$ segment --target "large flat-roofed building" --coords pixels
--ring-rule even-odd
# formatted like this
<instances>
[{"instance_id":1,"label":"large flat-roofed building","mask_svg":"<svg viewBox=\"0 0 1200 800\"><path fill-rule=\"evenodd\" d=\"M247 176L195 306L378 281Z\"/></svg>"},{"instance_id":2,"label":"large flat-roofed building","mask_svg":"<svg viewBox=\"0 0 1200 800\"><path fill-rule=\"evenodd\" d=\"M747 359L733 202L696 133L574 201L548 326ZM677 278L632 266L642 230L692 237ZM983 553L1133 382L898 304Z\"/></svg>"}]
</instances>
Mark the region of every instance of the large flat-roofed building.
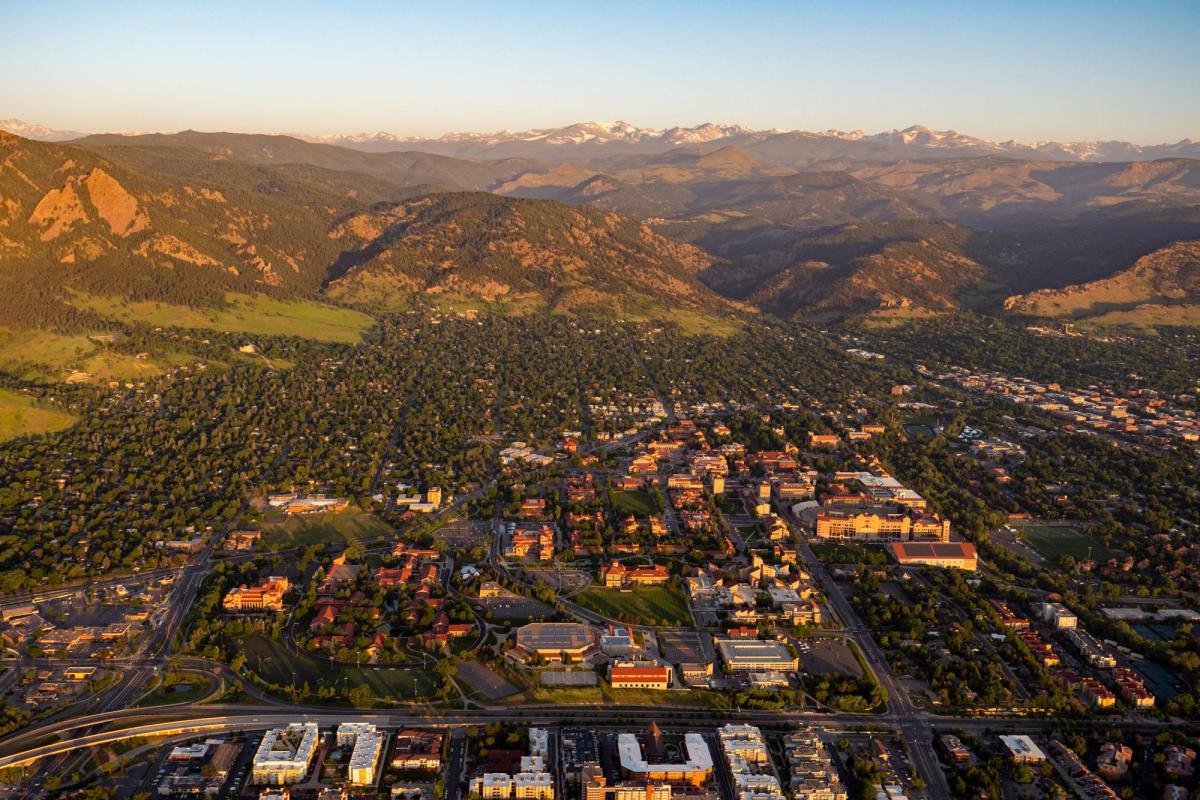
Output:
<instances>
[{"instance_id":1,"label":"large flat-roofed building","mask_svg":"<svg viewBox=\"0 0 1200 800\"><path fill-rule=\"evenodd\" d=\"M917 510L926 508L926 500L918 493L904 486L896 479L889 475L878 475L868 472L839 472L834 475L835 481L849 481L855 483L870 503L892 503Z\"/></svg>"},{"instance_id":2,"label":"large flat-roofed building","mask_svg":"<svg viewBox=\"0 0 1200 800\"><path fill-rule=\"evenodd\" d=\"M315 755L320 731L316 722L293 723L285 727L267 730L253 758L252 765L251 782L255 784L294 784L303 780Z\"/></svg>"},{"instance_id":3,"label":"large flat-roofed building","mask_svg":"<svg viewBox=\"0 0 1200 800\"><path fill-rule=\"evenodd\" d=\"M755 639L718 639L716 643L723 662L730 672L762 672L767 671L792 672L796 670L798 665L797 660L782 643L775 641L766 641Z\"/></svg>"},{"instance_id":4,"label":"large flat-roofed building","mask_svg":"<svg viewBox=\"0 0 1200 800\"><path fill-rule=\"evenodd\" d=\"M554 796L554 779L549 773L543 771L539 772L523 772L513 775L513 792L512 797L516 800L551 800Z\"/></svg>"},{"instance_id":5,"label":"large flat-roofed building","mask_svg":"<svg viewBox=\"0 0 1200 800\"><path fill-rule=\"evenodd\" d=\"M753 726L741 724L727 724L718 730L718 736L728 769L732 777L737 800L786 800L781 786L770 765L770 759L761 730Z\"/></svg>"},{"instance_id":6,"label":"large flat-roofed building","mask_svg":"<svg viewBox=\"0 0 1200 800\"><path fill-rule=\"evenodd\" d=\"M501 773L486 773L472 779L469 785L469 792L472 797L488 800L554 800L554 781L552 776L543 770L537 772L519 772L515 774Z\"/></svg>"},{"instance_id":7,"label":"large flat-roofed building","mask_svg":"<svg viewBox=\"0 0 1200 800\"><path fill-rule=\"evenodd\" d=\"M736 758L748 764L763 765L769 763L768 751L760 729L751 725L730 723L717 730L718 736L722 749L728 759Z\"/></svg>"},{"instance_id":8,"label":"large flat-roofed building","mask_svg":"<svg viewBox=\"0 0 1200 800\"><path fill-rule=\"evenodd\" d=\"M359 786L374 784L376 777L376 770L383 748L383 737L373 724L361 722L357 723L343 723L337 728L336 741L339 746L353 746L348 765L348 782Z\"/></svg>"},{"instance_id":9,"label":"large flat-roofed building","mask_svg":"<svg viewBox=\"0 0 1200 800\"><path fill-rule=\"evenodd\" d=\"M703 736L697 733L685 733L684 749L687 761L680 763L651 763L646 760L637 737L631 733L623 733L618 735L618 751L621 770L626 779L644 781L661 781L669 783L688 784L697 787L703 786L711 777L714 765L711 752Z\"/></svg>"},{"instance_id":10,"label":"large flat-roofed building","mask_svg":"<svg viewBox=\"0 0 1200 800\"><path fill-rule=\"evenodd\" d=\"M529 748L531 755L540 756L547 759L549 756L550 740L550 734L548 730L544 728L532 728L528 728Z\"/></svg>"},{"instance_id":11,"label":"large flat-roofed building","mask_svg":"<svg viewBox=\"0 0 1200 800\"><path fill-rule=\"evenodd\" d=\"M903 566L920 565L962 569L973 572L978 568L977 552L974 544L963 542L894 542L887 546L896 562Z\"/></svg>"},{"instance_id":12,"label":"large flat-roofed building","mask_svg":"<svg viewBox=\"0 0 1200 800\"><path fill-rule=\"evenodd\" d=\"M551 800L554 796L554 783L552 777L547 772L515 773L486 773L470 780L470 795L485 800Z\"/></svg>"},{"instance_id":13,"label":"large flat-roofed building","mask_svg":"<svg viewBox=\"0 0 1200 800\"><path fill-rule=\"evenodd\" d=\"M469 796L482 798L486 800L505 800L511 796L512 788L512 776L507 773L486 773L472 778L469 788Z\"/></svg>"},{"instance_id":14,"label":"large flat-roofed building","mask_svg":"<svg viewBox=\"0 0 1200 800\"><path fill-rule=\"evenodd\" d=\"M1064 634L1090 665L1094 667L1110 669L1117 666L1116 657L1106 645L1082 628L1064 630Z\"/></svg>"},{"instance_id":15,"label":"large flat-roofed building","mask_svg":"<svg viewBox=\"0 0 1200 800\"><path fill-rule=\"evenodd\" d=\"M583 767L581 772L582 800L672 800L672 787L668 782L634 782L609 785L599 764L588 764Z\"/></svg>"},{"instance_id":16,"label":"large flat-roofed building","mask_svg":"<svg viewBox=\"0 0 1200 800\"><path fill-rule=\"evenodd\" d=\"M1046 755L1030 737L1025 735L1002 735L998 738L1012 760L1017 763L1040 763L1046 761Z\"/></svg>"},{"instance_id":17,"label":"large flat-roofed building","mask_svg":"<svg viewBox=\"0 0 1200 800\"><path fill-rule=\"evenodd\" d=\"M515 650L522 654L541 656L549 660L560 660L564 662L576 662L584 660L594 653L597 647L597 635L595 630L588 625L577 623L531 623L517 629L515 633Z\"/></svg>"},{"instance_id":18,"label":"large flat-roofed building","mask_svg":"<svg viewBox=\"0 0 1200 800\"><path fill-rule=\"evenodd\" d=\"M615 626L610 624L600 638L600 648L605 655L620 657L628 656L635 647L635 640L632 630L626 626Z\"/></svg>"},{"instance_id":19,"label":"large flat-roofed building","mask_svg":"<svg viewBox=\"0 0 1200 800\"><path fill-rule=\"evenodd\" d=\"M1040 603L1040 611L1043 621L1049 623L1053 628L1063 630L1077 629L1078 619L1064 604L1057 602Z\"/></svg>"}]
</instances>

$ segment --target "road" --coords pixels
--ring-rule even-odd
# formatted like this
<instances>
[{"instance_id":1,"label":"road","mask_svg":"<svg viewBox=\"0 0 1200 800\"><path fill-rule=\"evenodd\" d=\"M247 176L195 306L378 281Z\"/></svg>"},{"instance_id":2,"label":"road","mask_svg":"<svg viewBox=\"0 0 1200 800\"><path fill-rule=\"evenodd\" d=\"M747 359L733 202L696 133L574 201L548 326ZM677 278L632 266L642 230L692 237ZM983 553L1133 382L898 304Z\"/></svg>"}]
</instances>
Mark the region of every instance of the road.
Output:
<instances>
[{"instance_id":1,"label":"road","mask_svg":"<svg viewBox=\"0 0 1200 800\"><path fill-rule=\"evenodd\" d=\"M78 592L100 589L113 588L117 586L152 581L177 574L180 568L175 566L99 579L14 594L5 595L0 600L0 606L6 607L31 602L41 602L68 597Z\"/></svg>"},{"instance_id":2,"label":"road","mask_svg":"<svg viewBox=\"0 0 1200 800\"><path fill-rule=\"evenodd\" d=\"M783 515L799 544L798 548L806 560L811 573L825 589L826 597L847 633L854 641L875 678L888 694L888 711L885 717L895 725L898 733L911 755L913 764L926 784L928 795L935 800L948 800L951 796L949 786L935 753L932 728L925 712L913 705L907 692L896 678L882 651L822 562L818 559L789 513Z\"/></svg>"},{"instance_id":3,"label":"road","mask_svg":"<svg viewBox=\"0 0 1200 800\"><path fill-rule=\"evenodd\" d=\"M200 587L213 566L215 550L245 508L245 503L219 531L213 531L202 551L189 563L180 569L176 567L169 572L178 574L166 601L166 613L132 656L115 663L126 667L117 681L97 695L93 702L100 713L129 707L145 694L151 680L165 664L173 643L190 609L194 606ZM39 764L38 774L62 776L73 772L80 763L73 748L62 755L57 754ZM81 730L73 741L89 741L92 736L102 737L109 734L98 730Z\"/></svg>"},{"instance_id":4,"label":"road","mask_svg":"<svg viewBox=\"0 0 1200 800\"><path fill-rule=\"evenodd\" d=\"M999 729L1011 732L1039 732L1056 723L1052 720L1022 717L960 717L935 715L914 706L875 640L822 562L817 559L789 514L784 513L812 573L825 588L829 607L844 625L844 635L855 642L867 666L888 696L887 713L876 715L819 710L797 711L731 711L645 705L534 705L456 710L441 709L369 711L289 704L264 695L224 665L198 658L179 657L180 667L214 673L247 692L256 704L234 706L187 703L149 708L131 707L145 693L149 679L162 669L213 564L216 546L225 532L215 532L201 553L185 566L142 573L133 579L152 580L177 575L163 617L134 654L109 662L123 671L115 683L87 704L53 716L0 739L0 768L37 763L39 774L68 774L87 748L140 736L258 730L306 718L328 726L351 720L370 720L383 727L440 726L452 728L448 759L447 800L459 800L467 745L460 726L486 721L586 725L591 728L630 727L656 721L708 730L731 721L747 722L769 730L788 731L803 723L832 729L867 728L892 732L904 741L931 800L949 800L950 792L933 747L935 732L950 730L984 733ZM501 556L501 540L493 535L488 560L499 575L518 580ZM19 666L95 663L87 659L12 659L8 682ZM611 621L560 597L558 607L577 618L599 624ZM494 478L474 492L455 499L434 516L448 515L470 500L483 496L496 482ZM1131 721L1130 727L1156 731L1173 723L1155 720ZM60 588L26 595L30 599L75 592L79 588ZM647 435L642 434L594 449L622 447ZM111 586L133 580L123 576L98 582L94 586ZM501 506L497 503L492 529L498 528ZM669 417L674 420L674 409L666 402ZM21 602L13 596L5 602Z\"/></svg>"},{"instance_id":5,"label":"road","mask_svg":"<svg viewBox=\"0 0 1200 800\"><path fill-rule=\"evenodd\" d=\"M431 709L420 713L392 711L337 709L307 706L239 706L190 704L166 708L124 709L71 722L36 727L0 741L0 769L25 764L85 748L141 736L259 730L308 719L326 727L349 721L368 721L382 727L433 727L454 728L494 721L534 726L570 725L621 730L657 722L669 722L672 726L711 730L730 722L747 722L773 732L787 732L804 723L830 729L898 730L890 717L843 713L818 713L791 711L737 711L616 705L599 707L565 706L544 709L523 707L464 711ZM955 730L980 735L996 730L1036 733L1058 723L1051 719L930 718L923 720L930 730ZM1151 733L1167 730L1194 734L1197 726L1163 720L1145 719L1122 726ZM112 723L126 723L117 728L71 737L84 729ZM1081 727L1111 728L1112 720L1077 721ZM67 735L67 740L38 745L52 735ZM12 747L18 739L27 743ZM909 747L915 758L918 748Z\"/></svg>"},{"instance_id":6,"label":"road","mask_svg":"<svg viewBox=\"0 0 1200 800\"><path fill-rule=\"evenodd\" d=\"M447 759L447 767L445 775L445 800L458 800L460 795L466 756L467 742L464 728L455 728L451 733L451 737Z\"/></svg>"}]
</instances>

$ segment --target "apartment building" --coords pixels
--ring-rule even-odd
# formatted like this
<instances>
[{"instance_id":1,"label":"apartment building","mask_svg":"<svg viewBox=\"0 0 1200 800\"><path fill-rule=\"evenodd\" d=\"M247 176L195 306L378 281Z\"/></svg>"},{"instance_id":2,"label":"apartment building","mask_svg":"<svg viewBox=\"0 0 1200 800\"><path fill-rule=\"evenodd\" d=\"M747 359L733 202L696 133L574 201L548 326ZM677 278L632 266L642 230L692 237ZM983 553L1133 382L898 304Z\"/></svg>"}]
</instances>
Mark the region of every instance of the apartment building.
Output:
<instances>
[{"instance_id":1,"label":"apartment building","mask_svg":"<svg viewBox=\"0 0 1200 800\"><path fill-rule=\"evenodd\" d=\"M349 783L360 786L372 785L376 781L378 763L383 751L384 736L373 724L361 722L339 724L336 735L336 742L339 747L353 747L347 767Z\"/></svg>"},{"instance_id":2,"label":"apartment building","mask_svg":"<svg viewBox=\"0 0 1200 800\"><path fill-rule=\"evenodd\" d=\"M316 753L319 736L319 730L316 722L292 723L285 727L267 730L252 759L251 783L261 785L282 785L298 783L303 780Z\"/></svg>"},{"instance_id":3,"label":"apartment building","mask_svg":"<svg viewBox=\"0 0 1200 800\"><path fill-rule=\"evenodd\" d=\"M587 764L582 769L581 777L582 791L582 800L672 800L672 785L664 782L647 782L608 784L601 767L597 764Z\"/></svg>"}]
</instances>

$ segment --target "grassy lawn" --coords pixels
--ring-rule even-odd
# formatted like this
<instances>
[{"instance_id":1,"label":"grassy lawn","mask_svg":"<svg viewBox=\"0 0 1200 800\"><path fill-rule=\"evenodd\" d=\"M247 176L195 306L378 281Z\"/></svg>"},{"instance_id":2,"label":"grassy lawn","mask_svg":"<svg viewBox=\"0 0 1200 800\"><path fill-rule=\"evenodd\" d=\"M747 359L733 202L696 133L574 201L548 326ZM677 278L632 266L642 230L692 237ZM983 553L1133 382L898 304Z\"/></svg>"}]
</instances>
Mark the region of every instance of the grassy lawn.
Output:
<instances>
[{"instance_id":1,"label":"grassy lawn","mask_svg":"<svg viewBox=\"0 0 1200 800\"><path fill-rule=\"evenodd\" d=\"M651 494L645 491L638 490L636 491L618 491L613 493L613 509L615 513L623 516L632 515L639 517L647 517L658 513L657 507Z\"/></svg>"},{"instance_id":2,"label":"grassy lawn","mask_svg":"<svg viewBox=\"0 0 1200 800\"><path fill-rule=\"evenodd\" d=\"M582 705L614 704L633 705L657 705L730 709L730 697L724 693L706 690L666 691L643 689L625 689L615 690L602 678L595 686L573 687L549 687L541 685L538 675L532 672L519 671L516 675L507 677L523 688L521 692L501 699L488 701L506 704L541 703L545 704Z\"/></svg>"},{"instance_id":3,"label":"grassy lawn","mask_svg":"<svg viewBox=\"0 0 1200 800\"><path fill-rule=\"evenodd\" d=\"M1080 324L1088 328L1125 327L1137 328L1144 332L1152 331L1156 326L1183 326L1196 327L1200 326L1200 304L1161 304L1147 303L1131 309L1110 311L1084 321Z\"/></svg>"},{"instance_id":4,"label":"grassy lawn","mask_svg":"<svg viewBox=\"0 0 1200 800\"><path fill-rule=\"evenodd\" d=\"M602 680L596 687L548 687L536 686L521 694L506 698L500 702L547 703L570 705L603 704L608 705L662 705L692 707L729 708L729 699L720 693L700 690L678 691L663 691L640 689L628 689L614 690Z\"/></svg>"},{"instance_id":5,"label":"grassy lawn","mask_svg":"<svg viewBox=\"0 0 1200 800\"><path fill-rule=\"evenodd\" d=\"M29 380L44 381L62 380L73 371L86 372L92 382L136 380L162 374L166 368L194 362L196 358L180 353L155 353L149 358L143 359L111 349L101 342L90 339L85 335L66 336L44 331L23 330L17 331L0 327L0 367Z\"/></svg>"},{"instance_id":6,"label":"grassy lawn","mask_svg":"<svg viewBox=\"0 0 1200 800\"><path fill-rule=\"evenodd\" d=\"M205 702L214 704L247 705L251 705L259 702L258 699L239 688L235 687L226 687L226 690L220 695Z\"/></svg>"},{"instance_id":7,"label":"grassy lawn","mask_svg":"<svg viewBox=\"0 0 1200 800\"><path fill-rule=\"evenodd\" d=\"M912 321L919 320L926 320L940 316L939 312L922 308L913 307L901 309L881 309L872 311L865 315L862 320L865 327L878 329L898 327Z\"/></svg>"},{"instance_id":8,"label":"grassy lawn","mask_svg":"<svg viewBox=\"0 0 1200 800\"><path fill-rule=\"evenodd\" d=\"M217 679L213 676L190 672L168 672L164 674L163 684L137 702L137 706L142 707L200 701L210 695L217 689Z\"/></svg>"},{"instance_id":9,"label":"grassy lawn","mask_svg":"<svg viewBox=\"0 0 1200 800\"><path fill-rule=\"evenodd\" d=\"M267 682L282 686L296 685L300 689L306 681L313 690L320 685L335 685L339 691L344 693L360 685L370 686L377 700L386 701L393 699L417 699L434 696L442 679L432 671L389 668L360 668L331 663L326 660L292 653L282 643L254 634L242 641L247 660L243 670L256 673Z\"/></svg>"},{"instance_id":10,"label":"grassy lawn","mask_svg":"<svg viewBox=\"0 0 1200 800\"><path fill-rule=\"evenodd\" d=\"M666 305L653 298L632 299L624 298L621 302L620 318L635 322L659 322L664 321L676 324L685 335L709 335L721 338L727 338L739 332L744 327L742 322L734 317L704 310L679 306Z\"/></svg>"},{"instance_id":11,"label":"grassy lawn","mask_svg":"<svg viewBox=\"0 0 1200 800\"><path fill-rule=\"evenodd\" d=\"M52 380L63 379L70 370L83 370L86 362L100 350L100 346L83 335L67 336L43 331L25 330L10 330L0 326L0 367L24 378L32 380Z\"/></svg>"},{"instance_id":12,"label":"grassy lawn","mask_svg":"<svg viewBox=\"0 0 1200 800\"><path fill-rule=\"evenodd\" d=\"M676 589L664 586L653 586L627 590L609 589L597 587L589 588L573 599L577 604L609 618L638 624L659 625L682 625L691 621L684 596Z\"/></svg>"},{"instance_id":13,"label":"grassy lawn","mask_svg":"<svg viewBox=\"0 0 1200 800\"><path fill-rule=\"evenodd\" d=\"M1094 538L1071 527L1059 526L1039 526L1022 528L1022 539L1048 560L1057 560L1066 554L1078 559L1087 559L1091 548L1091 558L1103 560L1120 555L1119 551L1109 549L1097 542Z\"/></svg>"},{"instance_id":14,"label":"grassy lawn","mask_svg":"<svg viewBox=\"0 0 1200 800\"><path fill-rule=\"evenodd\" d=\"M72 302L77 306L90 309L104 316L119 320L140 322L154 326L170 326L250 334L293 336L334 343L358 343L374 322L371 317L358 311L307 300L278 300L259 295L227 294L225 308L201 309L158 302L125 300L121 298L86 295L76 295Z\"/></svg>"},{"instance_id":15,"label":"grassy lawn","mask_svg":"<svg viewBox=\"0 0 1200 800\"><path fill-rule=\"evenodd\" d=\"M533 293L500 298L490 301L475 297L461 295L451 292L434 296L432 301L440 312L450 314L461 314L469 312L496 314L515 317L521 317L545 311L545 305L542 299Z\"/></svg>"},{"instance_id":16,"label":"grassy lawn","mask_svg":"<svg viewBox=\"0 0 1200 800\"><path fill-rule=\"evenodd\" d=\"M39 404L24 394L0 388L0 441L16 438L21 436L55 432L68 428L76 422L76 417L68 413L49 406Z\"/></svg>"},{"instance_id":17,"label":"grassy lawn","mask_svg":"<svg viewBox=\"0 0 1200 800\"><path fill-rule=\"evenodd\" d=\"M809 545L815 554L822 562L833 564L864 564L881 565L887 563L888 559L885 553L879 548L874 549L851 543L820 542Z\"/></svg>"},{"instance_id":18,"label":"grassy lawn","mask_svg":"<svg viewBox=\"0 0 1200 800\"><path fill-rule=\"evenodd\" d=\"M372 514L354 511L283 517L281 521L272 522L270 518L265 519L263 524L264 542L269 547L277 545L281 547L306 547L314 544L343 541L348 545L370 546L382 540L389 540L394 533L390 527Z\"/></svg>"}]
</instances>

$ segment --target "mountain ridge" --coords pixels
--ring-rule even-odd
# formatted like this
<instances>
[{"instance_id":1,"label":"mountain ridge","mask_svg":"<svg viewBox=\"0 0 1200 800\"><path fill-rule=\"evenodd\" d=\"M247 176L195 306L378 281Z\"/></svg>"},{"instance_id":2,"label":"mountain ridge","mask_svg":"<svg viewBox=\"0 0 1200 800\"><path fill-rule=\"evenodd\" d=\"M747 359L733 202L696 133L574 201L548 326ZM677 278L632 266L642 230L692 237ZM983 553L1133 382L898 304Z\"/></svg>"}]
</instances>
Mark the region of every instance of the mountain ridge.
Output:
<instances>
[{"instance_id":1,"label":"mountain ridge","mask_svg":"<svg viewBox=\"0 0 1200 800\"><path fill-rule=\"evenodd\" d=\"M622 122L612 123L581 122L559 127L514 132L505 130L489 133L455 132L436 137L401 136L384 133L350 135L298 136L307 140L370 149L404 145L406 149L430 150L451 155L481 155L489 149L520 151L523 145L530 155L547 156L547 148L570 149L596 149L608 146L657 151L688 144L737 143L752 150L759 145L767 151L777 144L789 142L800 148L805 143L842 145L843 153L906 150L919 153L949 152L1010 155L1018 158L1092 162L1150 160L1166 157L1200 157L1200 142L1191 139L1145 145L1120 140L1044 141L1023 143L1012 140L997 142L949 130L934 130L918 125L867 134L862 131L825 130L820 132L775 129L755 130L743 126L706 123L692 127L642 128Z\"/></svg>"},{"instance_id":2,"label":"mountain ridge","mask_svg":"<svg viewBox=\"0 0 1200 800\"><path fill-rule=\"evenodd\" d=\"M280 298L324 298L386 309L406 307L413 296L448 304L568 311L591 308L624 315L655 316L670 308L725 314L759 308L784 317L828 318L910 310L937 313L963 308L1000 313L1005 296L1108 278L1158 248L1200 237L1200 161L1180 159L1100 164L1025 160L996 155L895 161L823 162L806 168L773 166L746 146L717 142L681 145L658 155L614 154L605 170L565 160L471 159L413 151L365 152L283 136L190 132L169 135L91 136L68 143L44 143L0 133L0 276L6 320L22 320L26 310L58 305L40 319L65 315L64 292L183 304L211 302L229 292L264 292ZM914 128L903 133L911 142L926 141L931 132Z\"/></svg>"},{"instance_id":3,"label":"mountain ridge","mask_svg":"<svg viewBox=\"0 0 1200 800\"><path fill-rule=\"evenodd\" d=\"M1200 240L1176 241L1144 255L1131 266L1104 278L1055 289L1048 288L1009 297L1004 301L1004 309L1010 313L1032 316L1100 321L1131 315L1144 317L1174 309L1181 321L1200 307Z\"/></svg>"},{"instance_id":4,"label":"mountain ridge","mask_svg":"<svg viewBox=\"0 0 1200 800\"><path fill-rule=\"evenodd\" d=\"M864 157L869 153L906 151L929 154L942 152L1009 155L1020 158L1091 162L1152 160L1167 157L1200 158L1200 142L1187 137L1176 142L1141 144L1120 140L1038 141L1026 144L1015 140L993 141L952 130L934 130L918 124L869 134L859 130L750 129L744 126L707 122L696 125L661 128L640 127L624 121L609 122L583 121L557 127L487 132L457 131L434 137L406 135L387 132L347 134L284 133L300 140L369 151L415 150L460 156L504 150L538 155L574 149L593 150L608 147L654 152L688 144L739 143L769 151L789 144L794 148L808 145ZM79 132L57 130L14 118L0 120L0 129L46 141L61 141L83 137Z\"/></svg>"},{"instance_id":5,"label":"mountain ridge","mask_svg":"<svg viewBox=\"0 0 1200 800\"><path fill-rule=\"evenodd\" d=\"M427 196L396 204L379 205L345 219L328 234L343 246L343 255L331 274L326 295L345 303L388 306L389 296L397 292L475 301L530 305L568 312L603 308L623 316L658 305L685 306L692 309L732 311L739 306L714 292L698 280L698 273L713 266L714 258L697 247L668 240L635 220L588 206L569 206L550 201L512 198L484 192L461 192Z\"/></svg>"},{"instance_id":6,"label":"mountain ridge","mask_svg":"<svg viewBox=\"0 0 1200 800\"><path fill-rule=\"evenodd\" d=\"M181 146L43 143L0 132L0 319L7 326L89 329L88 308L72 301L77 295L208 307L228 293L262 293L278 299L326 299L387 309L404 307L413 296L470 303L516 300L525 305L570 312L595 308L641 318L664 319L683 309L698 315L740 308L703 285L696 276L714 260L699 248L665 239L640 222L596 208L467 191L423 193L367 175L300 163L251 163ZM248 152L272 162L254 143Z\"/></svg>"}]
</instances>

